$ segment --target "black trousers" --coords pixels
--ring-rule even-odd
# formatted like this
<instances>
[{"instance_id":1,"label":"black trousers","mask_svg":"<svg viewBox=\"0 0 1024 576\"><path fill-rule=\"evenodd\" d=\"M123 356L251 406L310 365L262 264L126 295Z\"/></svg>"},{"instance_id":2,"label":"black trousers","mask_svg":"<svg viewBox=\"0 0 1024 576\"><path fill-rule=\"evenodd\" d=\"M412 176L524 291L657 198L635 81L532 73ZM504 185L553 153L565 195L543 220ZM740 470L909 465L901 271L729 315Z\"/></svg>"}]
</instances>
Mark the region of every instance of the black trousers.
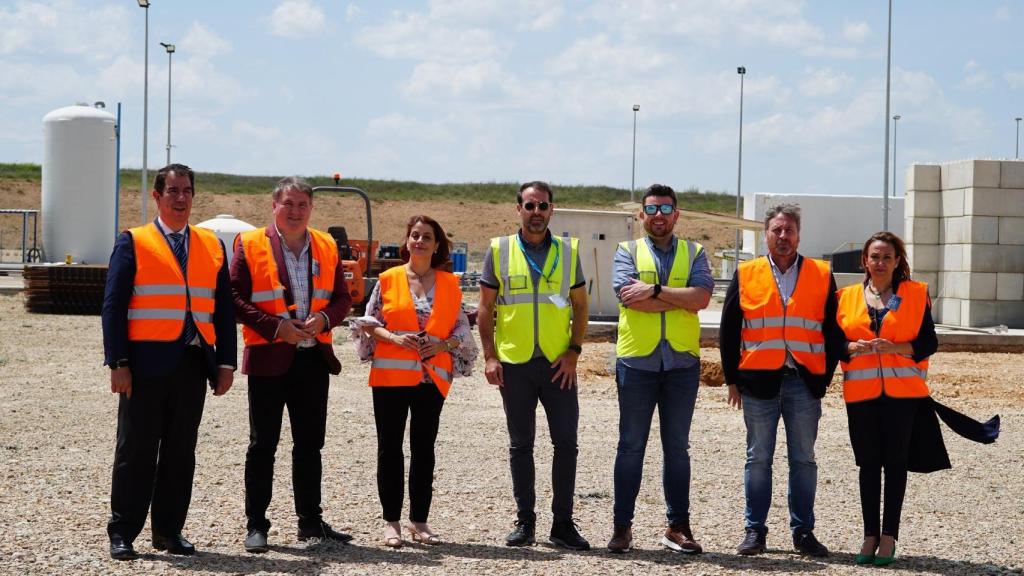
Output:
<instances>
[{"instance_id":1,"label":"black trousers","mask_svg":"<svg viewBox=\"0 0 1024 576\"><path fill-rule=\"evenodd\" d=\"M898 540L901 513L906 489L910 443L915 418L921 399L897 399L882 395L879 399L847 404L848 420L851 440L857 463L860 468L859 477L860 492L865 536L889 535ZM882 499L882 472L884 468L884 507ZM882 520L879 524L879 511L882 507Z\"/></svg>"},{"instance_id":2,"label":"black trousers","mask_svg":"<svg viewBox=\"0 0 1024 576\"><path fill-rule=\"evenodd\" d=\"M504 385L500 387L510 440L510 466L518 519L532 523L536 521L535 463L533 455L536 426L536 409L538 400L544 407L554 450L552 464L552 513L554 522L572 521L578 447L577 434L579 414L577 388L561 389L559 382L550 382L555 371L543 356L522 364L502 363Z\"/></svg>"},{"instance_id":3,"label":"black trousers","mask_svg":"<svg viewBox=\"0 0 1024 576\"><path fill-rule=\"evenodd\" d=\"M144 526L147 514L152 504L152 533L171 537L182 532L190 503L195 465L195 448L206 395L206 372L202 349L189 346L173 373L153 378L133 378L131 398L121 395L119 400L117 438L112 476L111 497L111 518L107 527L108 536L119 535L129 542L134 541Z\"/></svg>"},{"instance_id":4,"label":"black trousers","mask_svg":"<svg viewBox=\"0 0 1024 576\"><path fill-rule=\"evenodd\" d=\"M280 437L284 408L287 407L292 433L292 479L295 509L300 528L315 528L322 519L321 498L321 482L322 472L321 451L325 441L329 377L327 365L318 349L314 347L297 351L287 373L276 377L248 376L248 392L250 437L245 466L245 508L248 529L267 531L271 524L265 514L271 500L275 455Z\"/></svg>"},{"instance_id":5,"label":"black trousers","mask_svg":"<svg viewBox=\"0 0 1024 576\"><path fill-rule=\"evenodd\" d=\"M404 464L403 443L407 417L410 421L410 461L409 470L410 520L414 522L427 522L432 501L432 489L435 460L434 446L439 426L439 420L445 399L433 382L413 386L373 387L373 404L378 443L377 468L377 484L384 520L388 522L399 522L404 499Z\"/></svg>"}]
</instances>

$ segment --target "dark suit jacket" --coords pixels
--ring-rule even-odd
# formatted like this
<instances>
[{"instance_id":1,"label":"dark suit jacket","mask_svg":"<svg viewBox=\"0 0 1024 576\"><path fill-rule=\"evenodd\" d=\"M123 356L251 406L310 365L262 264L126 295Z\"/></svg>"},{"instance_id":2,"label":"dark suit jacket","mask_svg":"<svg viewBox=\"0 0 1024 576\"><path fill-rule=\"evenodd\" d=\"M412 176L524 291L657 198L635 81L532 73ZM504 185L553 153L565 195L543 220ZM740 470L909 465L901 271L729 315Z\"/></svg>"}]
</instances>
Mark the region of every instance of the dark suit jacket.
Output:
<instances>
[{"instance_id":1,"label":"dark suit jacket","mask_svg":"<svg viewBox=\"0 0 1024 576\"><path fill-rule=\"evenodd\" d=\"M743 317L740 300L738 273L734 273L731 283L727 291L720 324L720 354L726 383L737 385L740 390L759 398L769 399L777 396L781 386L783 370L742 370L738 368L741 355L741 336ZM798 363L798 371L813 396L817 398L823 397L836 369L840 351L845 348L846 339L836 320L837 304L835 279L830 274L830 284L824 312L823 333L825 341L826 364L824 375L816 375L811 373ZM794 264L802 267L805 259L798 255L799 260Z\"/></svg>"},{"instance_id":2,"label":"dark suit jacket","mask_svg":"<svg viewBox=\"0 0 1024 576\"><path fill-rule=\"evenodd\" d=\"M157 377L171 372L179 363L187 345L181 339L170 342L132 342L128 341L127 320L128 306L133 292L136 269L133 239L129 231L120 234L115 243L108 268L101 316L104 342L105 365L110 365L120 359L128 359L133 376L144 377ZM200 335L211 385L215 384L218 365L237 367L237 332L226 256L218 273L215 294L215 306L213 320L217 341L216 347L209 345Z\"/></svg>"},{"instance_id":3,"label":"dark suit jacket","mask_svg":"<svg viewBox=\"0 0 1024 576\"><path fill-rule=\"evenodd\" d=\"M243 251L242 243L238 241L232 261L230 273L235 308L239 322L253 329L265 339L272 343L254 346L244 346L242 372L249 375L267 377L278 376L288 372L297 346L283 342L273 343L278 327L283 318L269 315L259 309L251 302L252 286L251 276ZM331 300L322 311L329 319L323 331L328 331L341 324L351 308L352 300L347 287L340 260L336 267ZM275 226L268 226L265 233L269 238L280 280L285 290L285 299L289 306L294 302L282 247L282 241ZM332 345L316 342L332 374L340 374L341 365L334 352ZM310 266L310 302L312 298L312 266ZM312 258L312 248L307 254Z\"/></svg>"}]
</instances>

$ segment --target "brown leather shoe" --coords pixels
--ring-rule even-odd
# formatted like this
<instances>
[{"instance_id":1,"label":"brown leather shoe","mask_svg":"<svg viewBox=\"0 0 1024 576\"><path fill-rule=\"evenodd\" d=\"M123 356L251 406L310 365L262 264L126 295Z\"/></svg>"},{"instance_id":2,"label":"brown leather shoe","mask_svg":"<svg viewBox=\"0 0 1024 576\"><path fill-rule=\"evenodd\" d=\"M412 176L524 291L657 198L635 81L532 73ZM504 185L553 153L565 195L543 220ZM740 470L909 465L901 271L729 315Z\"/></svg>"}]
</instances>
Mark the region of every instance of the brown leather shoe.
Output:
<instances>
[{"instance_id":1,"label":"brown leather shoe","mask_svg":"<svg viewBox=\"0 0 1024 576\"><path fill-rule=\"evenodd\" d=\"M686 554L701 554L703 550L700 544L694 540L694 539L687 521L682 523L672 524L667 528L661 542L663 545L672 550Z\"/></svg>"},{"instance_id":2,"label":"brown leather shoe","mask_svg":"<svg viewBox=\"0 0 1024 576\"><path fill-rule=\"evenodd\" d=\"M623 553L631 550L633 538L630 525L615 525L613 531L613 535L607 546L608 550L614 553Z\"/></svg>"}]
</instances>

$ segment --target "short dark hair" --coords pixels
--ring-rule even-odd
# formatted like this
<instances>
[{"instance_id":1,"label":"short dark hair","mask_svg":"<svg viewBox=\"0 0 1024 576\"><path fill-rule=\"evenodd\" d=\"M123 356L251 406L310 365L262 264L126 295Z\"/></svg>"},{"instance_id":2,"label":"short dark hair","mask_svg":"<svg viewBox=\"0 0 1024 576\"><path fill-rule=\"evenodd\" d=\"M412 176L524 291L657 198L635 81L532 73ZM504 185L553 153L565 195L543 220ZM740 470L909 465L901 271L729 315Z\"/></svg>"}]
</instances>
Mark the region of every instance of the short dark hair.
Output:
<instances>
[{"instance_id":1,"label":"short dark hair","mask_svg":"<svg viewBox=\"0 0 1024 576\"><path fill-rule=\"evenodd\" d=\"M282 179L277 183L273 192L272 196L275 201L279 201L282 194L289 189L295 189L306 194L312 202L313 190L310 184L302 178L297 176L290 176Z\"/></svg>"},{"instance_id":2,"label":"short dark hair","mask_svg":"<svg viewBox=\"0 0 1024 576\"><path fill-rule=\"evenodd\" d=\"M645 203L647 197L655 196L670 197L672 201L672 206L677 207L677 197L674 189L669 186L660 184L651 184L645 191L641 199L641 204Z\"/></svg>"},{"instance_id":3,"label":"short dark hair","mask_svg":"<svg viewBox=\"0 0 1024 576\"><path fill-rule=\"evenodd\" d=\"M164 191L167 175L172 172L178 175L187 175L190 181L194 197L195 191L195 183L194 172L189 166L182 164L174 163L169 164L158 170L153 185L154 189L161 195Z\"/></svg>"},{"instance_id":4,"label":"short dark hair","mask_svg":"<svg viewBox=\"0 0 1024 576\"><path fill-rule=\"evenodd\" d=\"M522 195L525 190L531 188L539 192L544 192L548 194L548 203L554 203L554 196L551 187L545 181L530 181L522 184L519 188L516 196L518 205L523 203Z\"/></svg>"},{"instance_id":5,"label":"short dark hair","mask_svg":"<svg viewBox=\"0 0 1024 576\"><path fill-rule=\"evenodd\" d=\"M861 260L862 266L867 260L870 247L873 243L879 241L890 245L893 249L900 261L893 273L892 280L894 284L904 280L910 279L911 273L907 259L907 254L904 242L900 237L893 233L888 231L882 231L876 233L869 237L863 246ZM871 278L866 266L865 265L865 281Z\"/></svg>"},{"instance_id":6,"label":"short dark hair","mask_svg":"<svg viewBox=\"0 0 1024 576\"><path fill-rule=\"evenodd\" d=\"M449 261L450 255L451 243L441 226L437 221L425 215L415 215L408 220L407 225L407 229L400 249L399 254L403 262L408 262L410 257L407 244L412 228L418 223L424 223L430 226L433 230L438 246L437 251L432 255L431 262L431 267L435 269L441 268Z\"/></svg>"},{"instance_id":7,"label":"short dark hair","mask_svg":"<svg viewBox=\"0 0 1024 576\"><path fill-rule=\"evenodd\" d=\"M766 211L764 221L764 228L768 231L768 226L770 221L780 215L782 215L794 220L798 231L801 229L801 210L798 205L790 203L786 203L773 206Z\"/></svg>"}]
</instances>

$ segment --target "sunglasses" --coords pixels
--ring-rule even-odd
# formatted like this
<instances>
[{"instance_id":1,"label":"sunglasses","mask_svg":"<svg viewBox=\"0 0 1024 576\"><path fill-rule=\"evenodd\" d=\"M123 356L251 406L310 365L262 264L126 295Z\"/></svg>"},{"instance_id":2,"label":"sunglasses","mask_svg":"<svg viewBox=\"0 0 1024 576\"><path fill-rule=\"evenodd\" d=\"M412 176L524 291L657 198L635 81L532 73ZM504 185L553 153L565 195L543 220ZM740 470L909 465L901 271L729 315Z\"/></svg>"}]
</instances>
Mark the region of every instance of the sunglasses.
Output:
<instances>
[{"instance_id":1,"label":"sunglasses","mask_svg":"<svg viewBox=\"0 0 1024 576\"><path fill-rule=\"evenodd\" d=\"M531 202L527 202L522 205L525 210L529 212L533 212L535 208L542 212L546 212L550 208L550 204L547 202L541 202L537 203Z\"/></svg>"},{"instance_id":2,"label":"sunglasses","mask_svg":"<svg viewBox=\"0 0 1024 576\"><path fill-rule=\"evenodd\" d=\"M645 214L650 215L655 215L659 211L665 215L669 215L674 212L675 208L672 204L650 204L643 207Z\"/></svg>"}]
</instances>

